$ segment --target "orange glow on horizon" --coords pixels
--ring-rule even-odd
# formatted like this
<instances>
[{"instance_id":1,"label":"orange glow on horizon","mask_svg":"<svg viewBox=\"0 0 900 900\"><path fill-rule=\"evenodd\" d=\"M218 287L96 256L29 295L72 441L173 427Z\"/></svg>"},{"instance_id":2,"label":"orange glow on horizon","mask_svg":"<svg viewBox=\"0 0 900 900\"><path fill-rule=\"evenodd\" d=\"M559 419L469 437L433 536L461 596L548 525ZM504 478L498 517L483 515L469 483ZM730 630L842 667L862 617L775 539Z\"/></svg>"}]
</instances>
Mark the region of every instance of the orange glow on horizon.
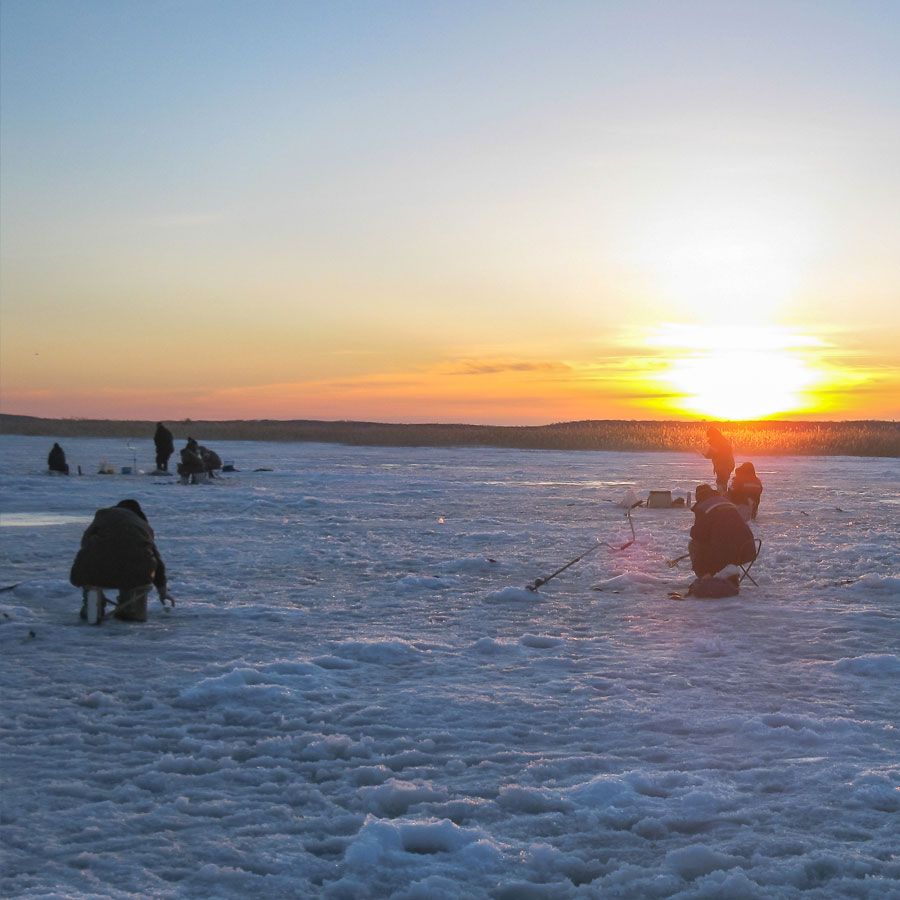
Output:
<instances>
[{"instance_id":1,"label":"orange glow on horizon","mask_svg":"<svg viewBox=\"0 0 900 900\"><path fill-rule=\"evenodd\" d=\"M149 391L135 384L82 390L73 385L64 392L5 385L2 411L34 416L150 420L302 419L519 425L595 419L631 419L886 418L898 394L896 370L887 365L880 371L844 365L825 341L782 328L720 328L670 325L646 337L597 346L562 361L521 354L508 357L480 356L343 377L221 386L200 383L179 389L159 388Z\"/></svg>"},{"instance_id":2,"label":"orange glow on horizon","mask_svg":"<svg viewBox=\"0 0 900 900\"><path fill-rule=\"evenodd\" d=\"M735 420L765 419L778 416L811 415L829 412L829 397L836 391L859 387L867 381L866 373L839 370L827 364L823 356L829 347L822 340L779 327L742 325L738 326L668 326L647 340L648 345L662 350L665 355L658 379L673 392L661 403L664 408L699 416Z\"/></svg>"}]
</instances>

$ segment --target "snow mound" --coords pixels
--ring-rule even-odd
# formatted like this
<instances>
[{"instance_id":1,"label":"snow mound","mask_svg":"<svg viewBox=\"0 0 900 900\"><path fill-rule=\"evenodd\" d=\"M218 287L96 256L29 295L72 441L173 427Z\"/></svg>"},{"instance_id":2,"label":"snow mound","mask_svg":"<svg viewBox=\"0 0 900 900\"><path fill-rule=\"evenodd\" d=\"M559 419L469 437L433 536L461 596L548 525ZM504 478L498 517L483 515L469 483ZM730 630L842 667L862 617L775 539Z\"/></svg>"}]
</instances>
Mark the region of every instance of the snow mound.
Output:
<instances>
[{"instance_id":1,"label":"snow mound","mask_svg":"<svg viewBox=\"0 0 900 900\"><path fill-rule=\"evenodd\" d=\"M666 865L686 880L692 880L715 871L733 868L741 864L741 860L736 857L716 851L702 844L695 844L690 846L670 851L665 856Z\"/></svg>"},{"instance_id":2,"label":"snow mound","mask_svg":"<svg viewBox=\"0 0 900 900\"><path fill-rule=\"evenodd\" d=\"M866 654L858 657L843 658L834 662L832 667L837 672L866 677L883 678L895 677L900 675L900 657L894 654Z\"/></svg>"},{"instance_id":3,"label":"snow mound","mask_svg":"<svg viewBox=\"0 0 900 900\"><path fill-rule=\"evenodd\" d=\"M417 590L423 588L433 590L438 590L458 585L457 579L440 575L434 576L430 575L426 576L408 575L397 581L397 586L400 590L407 591Z\"/></svg>"},{"instance_id":4,"label":"snow mound","mask_svg":"<svg viewBox=\"0 0 900 900\"><path fill-rule=\"evenodd\" d=\"M316 657L312 660L314 664L324 669L339 670L349 670L356 667L356 661L333 655L324 655Z\"/></svg>"},{"instance_id":5,"label":"snow mound","mask_svg":"<svg viewBox=\"0 0 900 900\"><path fill-rule=\"evenodd\" d=\"M871 591L880 592L889 592L896 596L900 593L900 577L889 575L881 575L874 573L867 573L858 578L853 584L848 586L848 590L852 592L867 592Z\"/></svg>"},{"instance_id":6,"label":"snow mound","mask_svg":"<svg viewBox=\"0 0 900 900\"><path fill-rule=\"evenodd\" d=\"M296 689L307 690L317 688L321 685L324 674L320 669L308 663L279 662L262 668L238 667L226 673L201 679L199 682L180 691L174 702L179 707L197 709L222 704L252 707L278 702L289 695Z\"/></svg>"},{"instance_id":7,"label":"snow mound","mask_svg":"<svg viewBox=\"0 0 900 900\"><path fill-rule=\"evenodd\" d=\"M497 801L498 805L511 812L531 815L552 812L570 812L575 808L572 802L548 791L518 786L511 786L501 789Z\"/></svg>"},{"instance_id":8,"label":"snow mound","mask_svg":"<svg viewBox=\"0 0 900 900\"><path fill-rule=\"evenodd\" d=\"M591 808L601 808L609 806L628 806L633 803L637 795L632 785L623 776L602 774L571 788L567 791L568 795L580 805Z\"/></svg>"},{"instance_id":9,"label":"snow mound","mask_svg":"<svg viewBox=\"0 0 900 900\"><path fill-rule=\"evenodd\" d=\"M524 588L512 587L510 586L488 594L486 599L490 601L498 601L502 602L511 601L532 601L536 598L537 594Z\"/></svg>"},{"instance_id":10,"label":"snow mound","mask_svg":"<svg viewBox=\"0 0 900 900\"><path fill-rule=\"evenodd\" d=\"M459 826L448 820L400 820L386 821L369 815L345 853L345 862L351 870L367 873L376 868L407 865L418 858L451 855L458 857L455 861L458 866L482 869L496 864L502 855L500 849L482 829Z\"/></svg>"},{"instance_id":11,"label":"snow mound","mask_svg":"<svg viewBox=\"0 0 900 900\"><path fill-rule=\"evenodd\" d=\"M535 649L548 649L562 645L565 643L564 639L558 637L529 634L524 634L519 642L524 646Z\"/></svg>"},{"instance_id":12,"label":"snow mound","mask_svg":"<svg viewBox=\"0 0 900 900\"><path fill-rule=\"evenodd\" d=\"M176 706L198 709L220 704L257 705L270 701L276 701L286 695L287 691L283 686L268 683L257 669L236 669L224 675L203 679L195 685L181 691L174 702Z\"/></svg>"},{"instance_id":13,"label":"snow mound","mask_svg":"<svg viewBox=\"0 0 900 900\"><path fill-rule=\"evenodd\" d=\"M339 643L332 648L332 658L336 658L380 665L394 665L415 662L423 657L423 652L409 642L401 640L372 640L370 641L348 641Z\"/></svg>"},{"instance_id":14,"label":"snow mound","mask_svg":"<svg viewBox=\"0 0 900 900\"><path fill-rule=\"evenodd\" d=\"M455 573L478 574L486 572L496 567L496 561L484 556L476 556L472 557L466 557L450 560L442 564L442 570L446 573Z\"/></svg>"},{"instance_id":15,"label":"snow mound","mask_svg":"<svg viewBox=\"0 0 900 900\"><path fill-rule=\"evenodd\" d=\"M373 787L362 787L359 792L364 799L367 809L378 815L393 818L406 814L412 806L425 802L447 800L446 792L438 790L429 782L415 783L392 778L384 783Z\"/></svg>"},{"instance_id":16,"label":"snow mound","mask_svg":"<svg viewBox=\"0 0 900 900\"><path fill-rule=\"evenodd\" d=\"M476 641L471 645L471 649L478 653L489 656L512 653L516 654L521 652L521 643L510 640L502 640L484 637Z\"/></svg>"},{"instance_id":17,"label":"snow mound","mask_svg":"<svg viewBox=\"0 0 900 900\"><path fill-rule=\"evenodd\" d=\"M595 586L595 590L611 592L621 592L631 590L647 593L655 593L661 589L670 587L670 581L666 578L643 573L633 572L618 575L600 582Z\"/></svg>"},{"instance_id":18,"label":"snow mound","mask_svg":"<svg viewBox=\"0 0 900 900\"><path fill-rule=\"evenodd\" d=\"M876 773L867 773L852 783L853 796L862 806L886 813L895 813L900 811L900 788L889 775Z\"/></svg>"}]
</instances>

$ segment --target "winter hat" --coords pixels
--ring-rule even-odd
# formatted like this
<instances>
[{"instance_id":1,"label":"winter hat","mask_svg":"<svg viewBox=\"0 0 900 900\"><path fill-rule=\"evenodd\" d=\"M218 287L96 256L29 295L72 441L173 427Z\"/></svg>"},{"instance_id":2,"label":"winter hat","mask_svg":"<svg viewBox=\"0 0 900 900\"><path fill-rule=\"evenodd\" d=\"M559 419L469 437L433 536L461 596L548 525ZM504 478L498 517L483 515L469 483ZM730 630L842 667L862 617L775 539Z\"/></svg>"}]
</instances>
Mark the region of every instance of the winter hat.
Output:
<instances>
[{"instance_id":1,"label":"winter hat","mask_svg":"<svg viewBox=\"0 0 900 900\"><path fill-rule=\"evenodd\" d=\"M135 499L125 499L116 504L117 508L124 508L136 514L146 522L147 518L140 505Z\"/></svg>"},{"instance_id":2,"label":"winter hat","mask_svg":"<svg viewBox=\"0 0 900 900\"><path fill-rule=\"evenodd\" d=\"M716 491L708 484L704 483L705 484L698 485L696 489L695 494L697 505L710 497L715 495Z\"/></svg>"}]
</instances>

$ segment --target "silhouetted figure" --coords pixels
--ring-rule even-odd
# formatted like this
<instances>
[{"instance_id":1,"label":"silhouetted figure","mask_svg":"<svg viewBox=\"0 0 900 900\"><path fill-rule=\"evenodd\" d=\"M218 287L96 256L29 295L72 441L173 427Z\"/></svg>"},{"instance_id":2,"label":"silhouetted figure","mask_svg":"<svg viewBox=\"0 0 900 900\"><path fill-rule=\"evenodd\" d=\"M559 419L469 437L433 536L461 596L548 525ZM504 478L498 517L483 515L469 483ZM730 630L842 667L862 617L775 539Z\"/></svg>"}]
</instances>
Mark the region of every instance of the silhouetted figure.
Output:
<instances>
[{"instance_id":1,"label":"silhouetted figure","mask_svg":"<svg viewBox=\"0 0 900 900\"><path fill-rule=\"evenodd\" d=\"M199 448L200 455L204 465L204 470L211 479L215 477L215 470L222 469L222 461L218 454L201 444Z\"/></svg>"},{"instance_id":2,"label":"silhouetted figure","mask_svg":"<svg viewBox=\"0 0 900 900\"><path fill-rule=\"evenodd\" d=\"M710 426L707 430L708 447L703 455L712 461L715 475L717 489L724 495L728 487L728 481L734 466L734 457L731 443L714 427Z\"/></svg>"},{"instance_id":3,"label":"silhouetted figure","mask_svg":"<svg viewBox=\"0 0 900 900\"><path fill-rule=\"evenodd\" d=\"M750 563L755 557L756 551L753 534L734 503L719 494L707 483L697 486L696 494L697 502L692 508L696 519L690 531L689 552L693 570L697 576L715 575L727 566Z\"/></svg>"},{"instance_id":4,"label":"silhouetted figure","mask_svg":"<svg viewBox=\"0 0 900 900\"><path fill-rule=\"evenodd\" d=\"M147 599L151 586L155 586L164 605L167 598L174 606L174 599L168 594L165 565L156 546L154 532L137 500L127 499L119 502L115 507L99 509L81 538L81 545L71 568L70 581L73 585L84 589L81 616L86 617L87 588L101 588L101 618L104 598L102 588L114 588L118 590L118 600L114 616L123 620L144 622L147 617Z\"/></svg>"},{"instance_id":5,"label":"silhouetted figure","mask_svg":"<svg viewBox=\"0 0 900 900\"><path fill-rule=\"evenodd\" d=\"M156 452L156 465L157 471L168 471L168 461L174 451L174 440L172 432L160 422L158 422L154 436L154 441Z\"/></svg>"},{"instance_id":6,"label":"silhouetted figure","mask_svg":"<svg viewBox=\"0 0 900 900\"><path fill-rule=\"evenodd\" d=\"M48 455L48 468L50 472L58 472L64 474L69 474L69 467L66 461L65 452L59 444L55 442L52 447Z\"/></svg>"},{"instance_id":7,"label":"silhouetted figure","mask_svg":"<svg viewBox=\"0 0 900 900\"><path fill-rule=\"evenodd\" d=\"M726 496L740 508L749 507L749 518L756 519L763 488L762 483L756 474L753 462L745 462L736 468L730 487Z\"/></svg>"},{"instance_id":8,"label":"silhouetted figure","mask_svg":"<svg viewBox=\"0 0 900 900\"><path fill-rule=\"evenodd\" d=\"M183 484L195 484L205 480L205 468L198 443L190 436L186 445L180 452L181 461L176 469Z\"/></svg>"}]
</instances>

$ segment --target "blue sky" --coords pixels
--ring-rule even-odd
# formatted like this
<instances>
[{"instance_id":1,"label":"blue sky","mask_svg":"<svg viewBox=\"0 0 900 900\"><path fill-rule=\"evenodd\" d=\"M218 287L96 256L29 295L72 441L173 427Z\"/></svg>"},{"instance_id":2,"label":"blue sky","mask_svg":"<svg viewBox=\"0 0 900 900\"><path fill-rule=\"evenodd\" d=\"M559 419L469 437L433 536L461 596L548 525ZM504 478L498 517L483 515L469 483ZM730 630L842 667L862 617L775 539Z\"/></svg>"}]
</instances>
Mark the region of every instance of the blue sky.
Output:
<instances>
[{"instance_id":1,"label":"blue sky","mask_svg":"<svg viewBox=\"0 0 900 900\"><path fill-rule=\"evenodd\" d=\"M7 2L2 6L2 206L4 406L49 408L51 395L80 410L103 387L103 368L72 344L72 335L103 333L107 346L125 348L137 332L172 349L168 370L155 369L153 353L122 353L127 405L147 396L156 415L225 408L213 389L290 395L289 408L327 414L309 396L336 379L418 377L433 388L442 371L470 363L584 367L617 354L658 324L709 322L722 310L765 307L768 327L815 328L844 368L865 349L858 375L894 371L897 325L900 159L900 5L892 3L234 3ZM562 408L624 410L611 401L632 388L605 382ZM492 419L509 396L483 408L462 396L452 416ZM451 392L447 385L416 402L439 406ZM422 414L398 399L393 419ZM338 417L349 410L326 391Z\"/></svg>"}]
</instances>

